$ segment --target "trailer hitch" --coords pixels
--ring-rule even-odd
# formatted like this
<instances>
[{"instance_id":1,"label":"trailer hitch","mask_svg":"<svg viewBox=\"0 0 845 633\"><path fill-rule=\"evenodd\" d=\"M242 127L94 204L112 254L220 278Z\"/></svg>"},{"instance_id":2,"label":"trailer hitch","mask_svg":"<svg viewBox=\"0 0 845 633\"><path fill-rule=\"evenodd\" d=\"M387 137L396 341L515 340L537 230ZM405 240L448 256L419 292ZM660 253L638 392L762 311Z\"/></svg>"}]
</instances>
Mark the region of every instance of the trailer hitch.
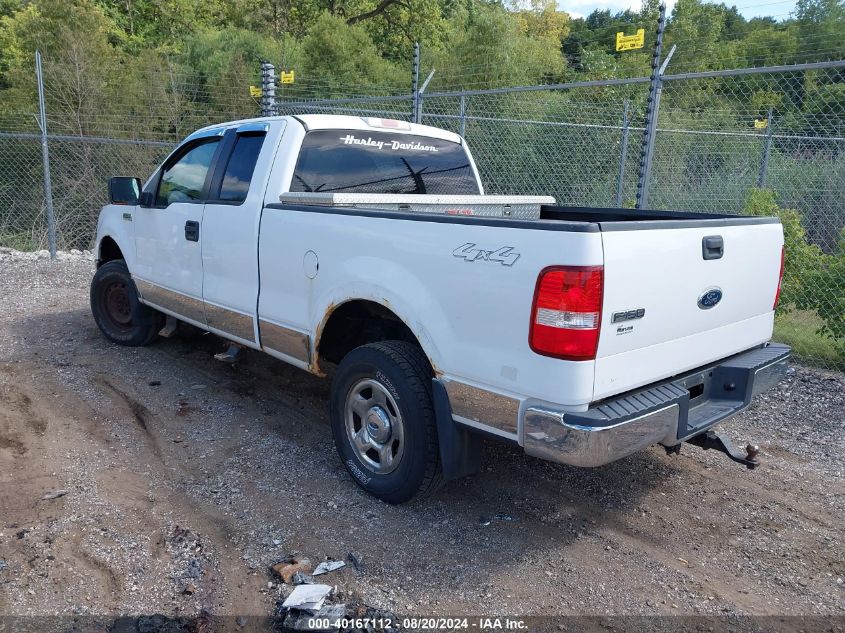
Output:
<instances>
[{"instance_id":1,"label":"trailer hitch","mask_svg":"<svg viewBox=\"0 0 845 633\"><path fill-rule=\"evenodd\" d=\"M759 466L760 462L758 458L759 450L759 446L748 444L745 449L746 453L744 456L733 446L728 439L718 434L714 431L710 430L705 433L698 435L686 440L687 443L697 446L705 450L713 449L724 453L732 460L744 465L749 469L753 469Z\"/></svg>"}]
</instances>

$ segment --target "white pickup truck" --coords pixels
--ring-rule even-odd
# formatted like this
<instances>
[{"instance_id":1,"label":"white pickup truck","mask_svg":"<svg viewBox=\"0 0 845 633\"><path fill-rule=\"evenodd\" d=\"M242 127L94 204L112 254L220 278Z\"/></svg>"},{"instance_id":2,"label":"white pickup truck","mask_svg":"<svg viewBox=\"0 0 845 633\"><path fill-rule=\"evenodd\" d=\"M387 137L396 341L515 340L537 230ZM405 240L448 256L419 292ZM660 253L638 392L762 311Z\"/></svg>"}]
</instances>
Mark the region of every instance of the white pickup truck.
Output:
<instances>
[{"instance_id":1,"label":"white pickup truck","mask_svg":"<svg viewBox=\"0 0 845 633\"><path fill-rule=\"evenodd\" d=\"M752 446L744 457L709 429L747 406L754 395L778 382L785 374L789 347L770 343L783 266L783 234L778 219L707 214L559 207L550 198L486 196L464 139L444 130L390 120L320 115L245 120L206 127L187 137L144 184L134 178L111 178L110 203L101 211L96 238L97 270L91 286L91 307L98 326L109 339L123 345L145 345L183 321L316 374L332 374L330 418L338 453L353 477L364 489L388 502L399 503L478 469L480 434L519 444L530 455L577 466L600 466L657 443L675 452L684 441L722 451L750 468L758 464Z\"/></svg>"}]
</instances>

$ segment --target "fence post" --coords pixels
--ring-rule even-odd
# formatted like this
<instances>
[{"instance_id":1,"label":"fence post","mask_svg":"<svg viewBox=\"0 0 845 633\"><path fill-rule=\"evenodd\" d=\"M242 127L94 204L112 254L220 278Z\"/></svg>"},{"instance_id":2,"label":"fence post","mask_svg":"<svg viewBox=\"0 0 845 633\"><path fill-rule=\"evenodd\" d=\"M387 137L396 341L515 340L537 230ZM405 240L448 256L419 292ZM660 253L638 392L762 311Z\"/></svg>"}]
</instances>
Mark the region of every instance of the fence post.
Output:
<instances>
[{"instance_id":1,"label":"fence post","mask_svg":"<svg viewBox=\"0 0 845 633\"><path fill-rule=\"evenodd\" d=\"M644 135L640 161L636 197L636 209L643 209L647 203L650 172L656 134L657 117L661 87L660 67L665 23L666 7L662 3L659 8L658 24L652 62L652 71L646 118L646 129Z\"/></svg>"},{"instance_id":2,"label":"fence post","mask_svg":"<svg viewBox=\"0 0 845 633\"><path fill-rule=\"evenodd\" d=\"M262 91L261 104L261 116L274 116L277 110L276 105L276 83L275 66L268 61L261 61L261 87Z\"/></svg>"},{"instance_id":3,"label":"fence post","mask_svg":"<svg viewBox=\"0 0 845 633\"><path fill-rule=\"evenodd\" d=\"M412 72L412 107L411 118L412 122L417 123L419 122L417 118L418 114L418 106L419 94L418 96L419 82L420 56L420 49L419 42L415 42L414 49Z\"/></svg>"},{"instance_id":4,"label":"fence post","mask_svg":"<svg viewBox=\"0 0 845 633\"><path fill-rule=\"evenodd\" d=\"M423 95L428 85L435 74L435 70L433 68L427 78L416 92L416 106L415 115L413 121L415 123L422 123L423 101Z\"/></svg>"},{"instance_id":5,"label":"fence post","mask_svg":"<svg viewBox=\"0 0 845 633\"><path fill-rule=\"evenodd\" d=\"M460 125L459 132L461 137L465 137L466 121L466 113L465 96L462 92L460 95L459 107L460 109Z\"/></svg>"},{"instance_id":6,"label":"fence post","mask_svg":"<svg viewBox=\"0 0 845 633\"><path fill-rule=\"evenodd\" d=\"M39 105L39 124L41 135L42 158L43 164L43 175L46 215L48 234L48 246L51 258L55 260L57 256L57 247L56 228L53 204L47 125L45 98L43 82L42 59L40 51L36 49L36 70Z\"/></svg>"},{"instance_id":7,"label":"fence post","mask_svg":"<svg viewBox=\"0 0 845 633\"><path fill-rule=\"evenodd\" d=\"M620 163L617 186L615 203L617 208L622 207L627 152L629 129L629 114L630 102L626 98L624 102L623 119L623 123L621 141L621 146Z\"/></svg>"},{"instance_id":8,"label":"fence post","mask_svg":"<svg viewBox=\"0 0 845 633\"><path fill-rule=\"evenodd\" d=\"M757 184L758 188L764 188L766 183L770 153L772 138L772 124L773 112L772 108L769 108L767 118L766 133L764 139L764 144Z\"/></svg>"}]
</instances>

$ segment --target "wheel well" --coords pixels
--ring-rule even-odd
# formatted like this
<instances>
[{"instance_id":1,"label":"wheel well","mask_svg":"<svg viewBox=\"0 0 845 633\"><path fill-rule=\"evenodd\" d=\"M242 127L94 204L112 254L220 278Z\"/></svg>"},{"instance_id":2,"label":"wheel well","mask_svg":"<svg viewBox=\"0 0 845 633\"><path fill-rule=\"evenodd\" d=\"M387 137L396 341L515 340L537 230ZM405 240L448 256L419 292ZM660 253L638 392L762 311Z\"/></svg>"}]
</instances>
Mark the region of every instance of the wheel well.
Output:
<instances>
[{"instance_id":1,"label":"wheel well","mask_svg":"<svg viewBox=\"0 0 845 633\"><path fill-rule=\"evenodd\" d=\"M107 236L101 240L97 261L97 265L99 266L109 261L120 259L125 259L117 243L110 237Z\"/></svg>"},{"instance_id":2,"label":"wheel well","mask_svg":"<svg viewBox=\"0 0 845 633\"><path fill-rule=\"evenodd\" d=\"M362 345L385 340L402 340L419 346L419 342L408 326L386 306L370 301L356 300L342 304L331 313L323 328L317 347L317 355L320 362L324 359L337 365L347 353Z\"/></svg>"}]
</instances>

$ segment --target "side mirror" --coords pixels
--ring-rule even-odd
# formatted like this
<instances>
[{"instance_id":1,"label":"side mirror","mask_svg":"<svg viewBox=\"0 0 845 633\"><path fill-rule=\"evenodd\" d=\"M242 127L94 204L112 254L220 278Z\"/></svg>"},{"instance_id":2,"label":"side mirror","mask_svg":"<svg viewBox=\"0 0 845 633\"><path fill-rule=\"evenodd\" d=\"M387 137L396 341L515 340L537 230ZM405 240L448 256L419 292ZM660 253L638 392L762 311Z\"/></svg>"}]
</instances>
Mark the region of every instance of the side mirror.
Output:
<instances>
[{"instance_id":1,"label":"side mirror","mask_svg":"<svg viewBox=\"0 0 845 633\"><path fill-rule=\"evenodd\" d=\"M124 205L137 205L138 203L141 191L141 184L140 179L129 177L112 177L109 181L109 196L111 204Z\"/></svg>"}]
</instances>

